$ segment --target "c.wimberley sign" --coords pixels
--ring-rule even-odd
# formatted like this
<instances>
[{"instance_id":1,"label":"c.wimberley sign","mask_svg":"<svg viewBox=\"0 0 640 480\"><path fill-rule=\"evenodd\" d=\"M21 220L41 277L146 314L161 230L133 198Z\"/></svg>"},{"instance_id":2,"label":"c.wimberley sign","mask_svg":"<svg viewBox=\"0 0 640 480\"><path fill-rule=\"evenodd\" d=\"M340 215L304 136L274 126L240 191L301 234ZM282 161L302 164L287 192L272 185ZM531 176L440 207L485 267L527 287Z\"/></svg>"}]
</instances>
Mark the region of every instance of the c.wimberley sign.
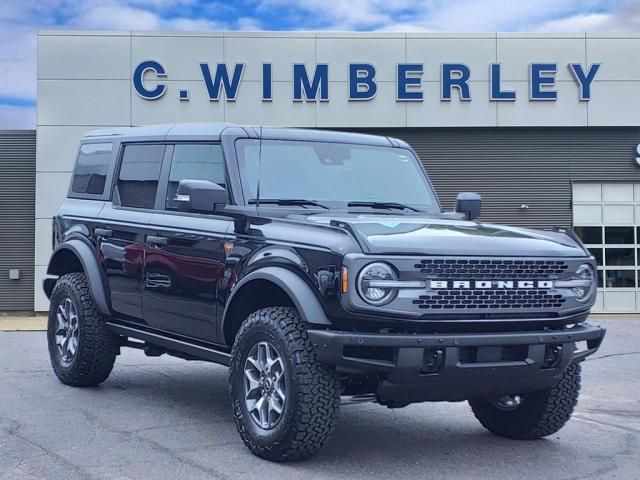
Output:
<instances>
[{"instance_id":1,"label":"c.wimberley sign","mask_svg":"<svg viewBox=\"0 0 640 480\"><path fill-rule=\"evenodd\" d=\"M329 84L330 73L328 64L317 64L311 67L301 63L292 63L292 101L297 102L330 102ZM207 63L199 63L202 79L210 101L215 102L222 100L233 101L241 94L242 77L245 67L243 63L230 64L220 63L211 66ZM156 100L165 95L167 88L163 82L170 74L158 60L147 60L137 64L132 77L133 85L138 95L147 100ZM455 94L462 101L472 101L471 69L463 63L443 63L440 67L440 98L443 102L451 101ZM421 102L428 93L423 90L422 81L424 66L420 63L397 63L395 80L396 102ZM350 63L344 67L348 72L348 101L373 101L377 93L376 67L369 63ZM530 63L528 76L530 101L555 101L559 97L555 86L555 76L558 70L558 63ZM566 65L572 74L576 84L577 96L580 101L591 100L591 85L600 67L597 63L586 66L579 63L570 63ZM501 64L492 62L489 66L489 100L512 102L517 100L516 92L505 87L501 81ZM272 63L262 63L262 101L268 102L274 100L272 88ZM178 89L179 101L189 101L189 90Z\"/></svg>"}]
</instances>

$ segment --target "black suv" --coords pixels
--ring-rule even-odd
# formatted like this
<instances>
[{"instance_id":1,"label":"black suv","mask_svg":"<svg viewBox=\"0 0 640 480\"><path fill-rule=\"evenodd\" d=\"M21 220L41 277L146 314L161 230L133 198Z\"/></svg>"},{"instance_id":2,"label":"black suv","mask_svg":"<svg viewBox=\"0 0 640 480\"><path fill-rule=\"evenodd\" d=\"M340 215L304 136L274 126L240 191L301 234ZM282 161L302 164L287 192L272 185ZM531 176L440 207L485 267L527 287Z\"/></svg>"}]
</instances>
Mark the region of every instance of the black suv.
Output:
<instances>
[{"instance_id":1,"label":"black suv","mask_svg":"<svg viewBox=\"0 0 640 480\"><path fill-rule=\"evenodd\" d=\"M476 223L481 197L472 193L459 194L454 212L444 212L414 151L404 142L393 138L310 130L247 127L227 124L179 124L94 131L82 140L67 199L53 220L53 253L43 287L50 301L48 344L53 370L63 383L76 386L98 385L109 376L121 346L137 348L152 356L166 354L230 366L229 390L234 418L245 445L256 455L279 462L314 455L334 428L341 401L373 401L393 408L424 401L469 401L476 417L491 433L515 439L533 439L553 434L568 420L578 398L581 361L599 348L605 330L585 322L596 297L596 262L569 230L540 231Z\"/></svg>"}]
</instances>

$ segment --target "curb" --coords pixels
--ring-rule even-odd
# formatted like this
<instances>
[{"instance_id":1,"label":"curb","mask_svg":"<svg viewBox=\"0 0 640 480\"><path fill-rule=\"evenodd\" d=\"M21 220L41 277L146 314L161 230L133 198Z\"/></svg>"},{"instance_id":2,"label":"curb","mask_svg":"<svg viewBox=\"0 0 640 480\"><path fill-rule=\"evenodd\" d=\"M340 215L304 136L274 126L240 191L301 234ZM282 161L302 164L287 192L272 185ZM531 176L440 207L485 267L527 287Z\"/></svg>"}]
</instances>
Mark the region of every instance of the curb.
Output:
<instances>
[{"instance_id":1,"label":"curb","mask_svg":"<svg viewBox=\"0 0 640 480\"><path fill-rule=\"evenodd\" d=\"M9 316L7 317L0 317L0 332L30 331L45 331L47 326L47 316L36 316L24 317L20 316L14 317Z\"/></svg>"}]
</instances>

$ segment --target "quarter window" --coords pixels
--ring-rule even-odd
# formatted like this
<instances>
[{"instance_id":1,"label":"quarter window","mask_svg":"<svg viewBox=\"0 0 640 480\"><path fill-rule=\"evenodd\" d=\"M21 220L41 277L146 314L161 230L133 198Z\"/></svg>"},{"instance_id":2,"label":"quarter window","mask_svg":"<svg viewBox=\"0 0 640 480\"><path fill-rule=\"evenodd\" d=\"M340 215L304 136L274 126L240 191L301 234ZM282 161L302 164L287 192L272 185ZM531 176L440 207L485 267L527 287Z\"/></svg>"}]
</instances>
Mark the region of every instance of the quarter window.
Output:
<instances>
[{"instance_id":1,"label":"quarter window","mask_svg":"<svg viewBox=\"0 0 640 480\"><path fill-rule=\"evenodd\" d=\"M126 145L124 152L114 198L114 202L126 207L143 208L152 209L154 205L165 147L164 145Z\"/></svg>"},{"instance_id":2,"label":"quarter window","mask_svg":"<svg viewBox=\"0 0 640 480\"><path fill-rule=\"evenodd\" d=\"M105 184L108 172L112 159L112 143L90 143L81 145L73 177L71 189L73 193L83 194L100 195L104 193Z\"/></svg>"},{"instance_id":3,"label":"quarter window","mask_svg":"<svg viewBox=\"0 0 640 480\"><path fill-rule=\"evenodd\" d=\"M175 144L171 166L165 203L165 208L169 210L177 209L178 205L174 199L178 188L179 182L186 179L201 180L207 180L226 188L224 161L221 146L216 144Z\"/></svg>"}]
</instances>

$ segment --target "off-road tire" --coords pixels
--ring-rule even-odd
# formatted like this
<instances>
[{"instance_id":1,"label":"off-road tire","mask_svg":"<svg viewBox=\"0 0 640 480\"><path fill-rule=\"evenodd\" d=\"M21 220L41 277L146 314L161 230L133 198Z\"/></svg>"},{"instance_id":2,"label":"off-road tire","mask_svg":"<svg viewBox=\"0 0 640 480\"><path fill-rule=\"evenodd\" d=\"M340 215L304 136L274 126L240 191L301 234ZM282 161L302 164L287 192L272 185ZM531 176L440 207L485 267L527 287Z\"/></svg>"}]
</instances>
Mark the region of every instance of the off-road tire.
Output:
<instances>
[{"instance_id":1,"label":"off-road tire","mask_svg":"<svg viewBox=\"0 0 640 480\"><path fill-rule=\"evenodd\" d=\"M339 382L335 370L317 360L304 325L295 309L287 307L270 307L255 311L246 318L237 334L231 353L229 389L235 422L241 438L252 453L267 460L281 462L298 460L310 457L321 448L334 429L339 414L340 400ZM273 430L264 430L257 425L248 413L244 398L244 364L250 350L256 343L267 340L276 348L285 361L285 377L287 388L287 397L282 416Z\"/></svg>"},{"instance_id":2,"label":"off-road tire","mask_svg":"<svg viewBox=\"0 0 640 480\"><path fill-rule=\"evenodd\" d=\"M59 380L64 384L74 386L95 386L106 380L111 373L119 347L118 336L108 331L105 322L106 317L98 310L91 295L88 282L84 273L70 273L60 277L53 289L50 301L47 335L50 360L54 371ZM77 352L68 366L63 364L55 340L55 333L57 326L56 312L59 305L66 298L70 298L77 311L79 328Z\"/></svg>"},{"instance_id":3,"label":"off-road tire","mask_svg":"<svg viewBox=\"0 0 640 480\"><path fill-rule=\"evenodd\" d=\"M579 364L573 364L567 367L558 383L552 388L531 392L525 395L521 405L513 410L503 410L497 407L491 402L483 400L473 400L469 402L475 416L486 429L496 435L512 439L527 440L542 438L553 434L560 430L570 418L578 399L581 379L581 368Z\"/></svg>"}]
</instances>

